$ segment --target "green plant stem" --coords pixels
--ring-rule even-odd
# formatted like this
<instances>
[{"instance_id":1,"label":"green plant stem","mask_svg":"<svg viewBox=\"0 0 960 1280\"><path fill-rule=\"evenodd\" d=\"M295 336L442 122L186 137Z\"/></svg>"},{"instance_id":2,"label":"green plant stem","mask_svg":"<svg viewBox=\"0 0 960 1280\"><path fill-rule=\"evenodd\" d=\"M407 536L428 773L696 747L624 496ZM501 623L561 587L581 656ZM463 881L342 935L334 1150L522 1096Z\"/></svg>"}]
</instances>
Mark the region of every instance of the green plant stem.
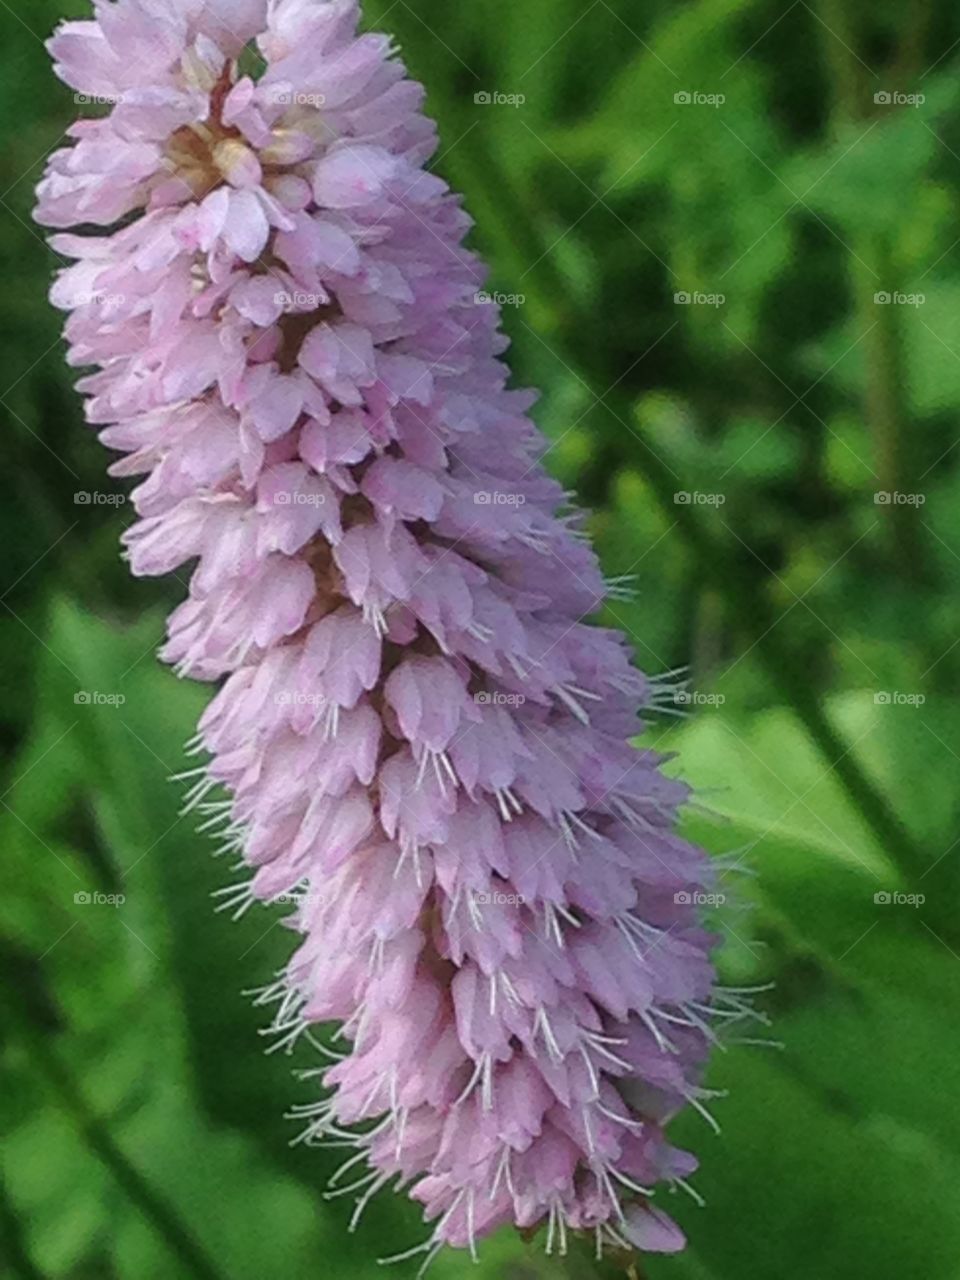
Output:
<instances>
[{"instance_id":1,"label":"green plant stem","mask_svg":"<svg viewBox=\"0 0 960 1280\"><path fill-rule=\"evenodd\" d=\"M876 305L874 298L877 288L886 289L897 285L890 255L885 246L873 247L861 237L859 258L876 264L875 271L855 263L859 330L865 333L866 381L864 392L865 415L872 428L879 488L882 493L913 492L903 426L906 416L903 391L902 348L897 305ZM910 504L892 502L877 508L887 527L889 557L902 578L908 581L916 579L923 565L918 508Z\"/></svg>"},{"instance_id":2,"label":"green plant stem","mask_svg":"<svg viewBox=\"0 0 960 1280\"><path fill-rule=\"evenodd\" d=\"M893 246L887 237L851 227L852 249L848 264L853 281L858 332L863 334L866 363L863 399L865 417L872 430L879 491L889 493L912 491L905 425L908 411L905 403L902 344L897 305L876 305L875 294L899 288ZM850 13L849 0L821 0L820 44L830 73L832 130L839 141L851 128L862 128L872 113L872 93L866 69L855 53L859 35ZM880 509L886 524L891 562L905 581L915 580L924 563L918 507L894 502ZM891 71L892 87L902 91L909 84L900 77L914 74L922 55L923 32L914 30L913 14L908 14L897 63Z\"/></svg>"},{"instance_id":3,"label":"green plant stem","mask_svg":"<svg viewBox=\"0 0 960 1280\"><path fill-rule=\"evenodd\" d=\"M913 0L912 4L903 10L904 19L901 37L901 48L892 83L898 88L904 90L910 89L924 70L926 41L930 33L934 10L934 0Z\"/></svg>"},{"instance_id":4,"label":"green plant stem","mask_svg":"<svg viewBox=\"0 0 960 1280\"><path fill-rule=\"evenodd\" d=\"M151 1185L117 1145L104 1122L93 1112L68 1068L61 1060L48 1035L39 1033L13 984L7 987L7 1005L28 1048L31 1065L38 1070L81 1135L129 1198L177 1257L181 1265L181 1274L203 1280L226 1280L163 1194Z\"/></svg>"},{"instance_id":5,"label":"green plant stem","mask_svg":"<svg viewBox=\"0 0 960 1280\"><path fill-rule=\"evenodd\" d=\"M3 1247L3 1254L14 1275L24 1280L47 1280L42 1271L35 1265L30 1256L25 1232L15 1207L9 1197L2 1179L0 1179L0 1241Z\"/></svg>"},{"instance_id":6,"label":"green plant stem","mask_svg":"<svg viewBox=\"0 0 960 1280\"><path fill-rule=\"evenodd\" d=\"M654 452L648 449L639 463L664 511L675 521L705 579L717 584L741 621L754 637L754 648L770 679L781 688L809 735L887 853L909 881L915 877L923 866L922 854L884 796L864 772L848 744L830 722L802 664L776 634L781 615L775 613L766 594L757 591L753 575L743 572L736 557L707 532L691 506L675 505L672 496L676 486L669 471Z\"/></svg>"},{"instance_id":7,"label":"green plant stem","mask_svg":"<svg viewBox=\"0 0 960 1280\"><path fill-rule=\"evenodd\" d=\"M867 113L867 104L874 91L868 87L874 81L867 68L853 53L858 41L858 35L846 0L819 0L815 23L825 63L829 69L832 88L832 113L835 130L844 122L863 118Z\"/></svg>"}]
</instances>

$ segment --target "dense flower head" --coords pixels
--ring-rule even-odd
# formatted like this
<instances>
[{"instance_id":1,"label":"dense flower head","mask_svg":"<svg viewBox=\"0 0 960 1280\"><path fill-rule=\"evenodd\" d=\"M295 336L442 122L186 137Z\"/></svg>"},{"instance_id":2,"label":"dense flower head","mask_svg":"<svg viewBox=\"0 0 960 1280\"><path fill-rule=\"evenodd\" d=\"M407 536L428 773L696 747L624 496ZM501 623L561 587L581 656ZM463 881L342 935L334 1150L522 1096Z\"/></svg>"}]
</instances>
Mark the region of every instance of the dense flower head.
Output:
<instances>
[{"instance_id":1,"label":"dense flower head","mask_svg":"<svg viewBox=\"0 0 960 1280\"><path fill-rule=\"evenodd\" d=\"M50 43L58 75L84 98L104 100L108 112L76 123L39 184L38 221L59 229L52 247L75 263L61 272L52 299L67 311L71 363L95 368L78 383L105 444L123 455L112 474L140 478L126 550L135 575L161 575L194 562L188 600L172 614L163 657L183 675L220 683L194 745L211 757L191 796L254 872L236 902L293 900L302 945L262 1000L279 1004L274 1026L287 1049L318 1023L341 1023L322 1068L323 1099L302 1109L307 1142L352 1142L369 1166L356 1209L389 1182L409 1189L435 1227L420 1252L467 1246L502 1224L547 1228L548 1247L566 1248L567 1231L595 1233L598 1244L671 1252L684 1239L650 1198L657 1183L684 1184L696 1160L666 1143L663 1125L687 1102L702 1108L700 1079L715 1013L741 1017L741 993L718 991L695 900L712 882L708 860L673 832L686 787L661 773L661 757L629 743L658 688L634 669L622 636L587 622L609 590L564 493L539 465L545 444L526 414L535 397L509 388L497 308L480 292L486 272L463 242L471 223L445 182L427 168L437 135L387 36L358 33L355 0L95 0L96 21L65 22Z\"/></svg>"}]
</instances>

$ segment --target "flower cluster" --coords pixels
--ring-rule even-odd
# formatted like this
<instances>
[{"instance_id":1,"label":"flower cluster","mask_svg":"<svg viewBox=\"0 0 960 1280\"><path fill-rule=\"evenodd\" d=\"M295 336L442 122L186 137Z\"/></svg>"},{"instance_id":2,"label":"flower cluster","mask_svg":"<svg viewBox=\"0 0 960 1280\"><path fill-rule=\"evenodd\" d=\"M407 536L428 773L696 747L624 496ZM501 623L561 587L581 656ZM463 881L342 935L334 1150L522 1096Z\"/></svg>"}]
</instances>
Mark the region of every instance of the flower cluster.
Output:
<instances>
[{"instance_id":1,"label":"flower cluster","mask_svg":"<svg viewBox=\"0 0 960 1280\"><path fill-rule=\"evenodd\" d=\"M409 1189L435 1227L420 1252L468 1246L502 1224L547 1228L548 1247L566 1248L567 1231L595 1233L598 1244L667 1252L683 1247L679 1229L649 1200L656 1183L684 1184L696 1160L668 1145L662 1127L686 1103L702 1107L699 1079L716 1011L740 1017L741 995L718 992L696 904L712 881L707 859L672 831L686 789L660 772L661 758L629 743L656 688L633 668L622 637L585 621L608 591L563 492L539 465L544 442L526 415L534 396L509 389L497 306L476 304L486 272L463 242L471 223L447 185L427 168L437 135L386 36L358 33L356 0L95 0L96 21L65 22L50 44L60 78L110 111L74 125L39 186L38 221L57 229L55 252L76 261L59 275L52 300L67 311L71 363L96 368L81 379L88 419L122 457L111 474L142 478L133 496L139 520L124 538L133 573L158 576L195 561L188 598L172 615L163 657L185 676L221 683L193 745L212 757L191 795L254 871L237 902L294 900L302 945L262 1000L279 1004L274 1027L287 1049L317 1023L341 1023L323 1071L324 1098L304 1109L307 1141L352 1142L369 1167L356 1208L389 1182Z\"/></svg>"}]
</instances>

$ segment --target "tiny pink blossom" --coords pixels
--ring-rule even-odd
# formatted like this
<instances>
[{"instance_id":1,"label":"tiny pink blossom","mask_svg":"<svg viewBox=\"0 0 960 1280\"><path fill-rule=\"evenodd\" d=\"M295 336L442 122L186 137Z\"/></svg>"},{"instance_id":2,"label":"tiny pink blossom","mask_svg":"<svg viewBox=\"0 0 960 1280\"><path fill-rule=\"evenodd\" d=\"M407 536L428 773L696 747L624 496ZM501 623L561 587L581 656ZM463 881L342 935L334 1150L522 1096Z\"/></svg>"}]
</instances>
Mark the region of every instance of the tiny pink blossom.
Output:
<instances>
[{"instance_id":1,"label":"tiny pink blossom","mask_svg":"<svg viewBox=\"0 0 960 1280\"><path fill-rule=\"evenodd\" d=\"M741 996L718 991L695 899L712 882L708 859L672 831L687 788L660 772L661 757L629 743L657 688L634 669L622 636L586 622L608 590L561 489L539 465L545 444L527 415L534 396L508 389L497 306L477 302L486 271L463 243L471 222L444 182L426 169L437 135L386 36L357 34L357 0L95 0L96 21L66 21L49 44L61 80L113 104L109 115L76 123L39 184L38 221L59 229L52 246L74 262L53 286L53 303L67 311L71 363L95 368L80 380L88 419L121 456L112 473L141 479L133 495L140 520L123 539L133 573L154 576L195 561L188 598L172 615L162 656L183 675L220 683L195 741L212 759L195 791L253 873L238 902L296 896L300 948L261 1002L278 1004L274 1028L287 1049L317 1022L340 1022L318 1102L300 1109L308 1142L347 1141L367 1163L353 1223L375 1191L393 1182L422 1204L433 1232L413 1254L467 1247L503 1224L546 1229L548 1249L565 1250L569 1231L595 1234L597 1245L666 1252L683 1248L683 1235L650 1199L658 1183L684 1184L696 1160L666 1143L664 1125L687 1102L699 1107L713 1011L742 1016ZM256 81L240 72L238 55L255 37L267 68ZM230 800L205 799L220 784Z\"/></svg>"}]
</instances>

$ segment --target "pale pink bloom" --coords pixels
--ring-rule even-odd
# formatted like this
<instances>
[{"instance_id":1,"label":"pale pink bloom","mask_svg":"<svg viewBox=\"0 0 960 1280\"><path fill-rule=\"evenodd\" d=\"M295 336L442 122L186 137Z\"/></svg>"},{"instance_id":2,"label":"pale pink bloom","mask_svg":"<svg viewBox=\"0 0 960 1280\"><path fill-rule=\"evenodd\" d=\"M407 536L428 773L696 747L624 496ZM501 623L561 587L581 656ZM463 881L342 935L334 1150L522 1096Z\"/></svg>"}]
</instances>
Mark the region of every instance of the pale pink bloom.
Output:
<instances>
[{"instance_id":1,"label":"pale pink bloom","mask_svg":"<svg viewBox=\"0 0 960 1280\"><path fill-rule=\"evenodd\" d=\"M195 562L188 600L173 613L163 657L186 676L223 682L202 720L197 745L213 757L194 793L254 871L240 901L297 895L302 945L264 1001L279 1002L275 1029L288 1049L316 1022L341 1023L324 1100L304 1108L307 1141L351 1140L371 1168L357 1206L392 1181L421 1202L434 1230L421 1252L468 1246L502 1224L546 1225L548 1248L564 1248L568 1231L595 1233L597 1243L673 1252L684 1239L649 1198L658 1183L683 1183L696 1161L668 1145L662 1127L687 1102L702 1107L699 1081L717 1001L734 1020L746 1011L738 993L719 994L694 899L712 880L706 857L672 833L686 787L662 775L658 755L629 745L656 688L633 668L622 636L586 623L608 590L562 491L538 463L545 444L527 416L533 396L508 389L497 308L476 299L486 272L462 243L471 222L443 181L425 168L437 137L386 36L358 35L355 0L96 0L96 22L66 22L51 42L58 75L79 92L111 100L109 115L77 123L40 183L37 219L54 228L100 225L103 234L57 234L54 249L75 261L54 285L53 301L67 311L72 363L97 369L81 379L89 420L122 456L113 474L141 477L126 551L135 574L162 574ZM236 57L254 36L268 67L256 82L240 73ZM207 799L218 782L230 801Z\"/></svg>"}]
</instances>

